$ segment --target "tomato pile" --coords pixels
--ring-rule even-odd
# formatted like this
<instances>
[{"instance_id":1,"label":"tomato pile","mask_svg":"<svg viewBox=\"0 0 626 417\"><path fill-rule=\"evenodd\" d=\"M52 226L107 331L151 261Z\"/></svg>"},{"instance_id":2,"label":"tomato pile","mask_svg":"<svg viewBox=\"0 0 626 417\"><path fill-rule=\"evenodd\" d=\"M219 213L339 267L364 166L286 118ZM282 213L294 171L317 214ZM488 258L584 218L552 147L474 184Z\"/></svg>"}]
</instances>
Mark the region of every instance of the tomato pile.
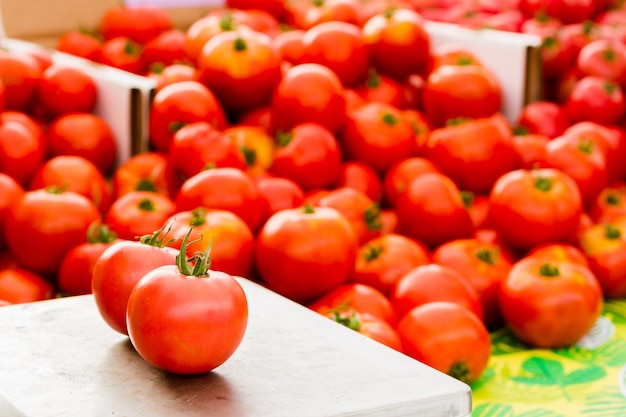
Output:
<instances>
[{"instance_id":1,"label":"tomato pile","mask_svg":"<svg viewBox=\"0 0 626 417\"><path fill-rule=\"evenodd\" d=\"M169 317L164 305L147 305L134 290L161 296L164 287L182 285L192 265L184 262L210 250L210 274L247 277L335 321L471 384L481 375L490 357L489 331L505 326L530 347L559 347L574 344L595 324L605 299L626 296L626 138L623 88L626 82L623 9L609 1L505 1L328 0L322 1L230 0L227 8L213 10L180 30L159 6L115 7L103 16L98 33L69 32L60 38L56 49L155 79L156 91L150 110L150 150L113 164L111 144L101 125L86 120L92 98L87 79L57 71L45 56L19 56L0 50L0 249L0 298L5 304L92 293L105 321L118 332L128 334L142 356L155 365L169 370L177 349L141 339L157 329L148 321L166 319L191 333L197 331L199 310L189 310L187 317ZM425 25L426 19L537 34L543 38L545 99L527 105L514 122L500 114L504 84L476 55L452 43L433 50ZM228 321L241 325L248 313L234 294ZM232 329L221 361L230 355L243 334ZM194 373L212 369L220 360L203 369L191 364L173 371ZM67 97L51 94L52 89L66 91Z\"/></svg>"}]
</instances>

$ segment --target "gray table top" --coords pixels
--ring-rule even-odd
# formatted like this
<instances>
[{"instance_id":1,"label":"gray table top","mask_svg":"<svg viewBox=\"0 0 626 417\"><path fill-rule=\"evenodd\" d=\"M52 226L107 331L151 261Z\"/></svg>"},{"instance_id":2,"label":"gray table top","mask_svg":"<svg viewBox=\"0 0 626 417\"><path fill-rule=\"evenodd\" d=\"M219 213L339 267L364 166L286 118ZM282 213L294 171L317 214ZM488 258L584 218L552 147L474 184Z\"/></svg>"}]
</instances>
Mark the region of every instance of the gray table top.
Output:
<instances>
[{"instance_id":1,"label":"gray table top","mask_svg":"<svg viewBox=\"0 0 626 417\"><path fill-rule=\"evenodd\" d=\"M0 308L0 324L3 330L0 346L0 416L4 417L175 416L214 416L237 417L255 416L316 417L352 416L371 417L422 416L435 417L465 417L471 414L471 388L463 383L317 314L246 279L239 279L247 295L249 304L249 320L247 332L239 348L229 360L209 373L195 376L181 376L165 373L149 365L134 350L127 337L110 329L101 318L91 295L64 298Z\"/></svg>"}]
</instances>

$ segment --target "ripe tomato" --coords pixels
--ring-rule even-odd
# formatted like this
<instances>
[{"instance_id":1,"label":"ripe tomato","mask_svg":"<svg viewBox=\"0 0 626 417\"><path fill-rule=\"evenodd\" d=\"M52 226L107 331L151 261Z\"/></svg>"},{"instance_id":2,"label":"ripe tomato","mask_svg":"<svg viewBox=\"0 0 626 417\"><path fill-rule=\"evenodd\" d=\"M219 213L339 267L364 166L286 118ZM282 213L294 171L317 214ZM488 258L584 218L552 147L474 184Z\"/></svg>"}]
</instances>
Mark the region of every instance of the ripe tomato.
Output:
<instances>
[{"instance_id":1,"label":"ripe tomato","mask_svg":"<svg viewBox=\"0 0 626 417\"><path fill-rule=\"evenodd\" d=\"M547 243L536 246L527 252L527 256L530 256L542 259L548 263L571 262L580 264L587 267L589 264L585 254L583 253L581 249L571 244L561 243Z\"/></svg>"},{"instance_id":2,"label":"ripe tomato","mask_svg":"<svg viewBox=\"0 0 626 417\"><path fill-rule=\"evenodd\" d=\"M10 176L23 186L29 181L35 171L44 160L46 156L46 142L41 129L36 125L31 125L14 119L4 118L0 118L0 171Z\"/></svg>"},{"instance_id":3,"label":"ripe tomato","mask_svg":"<svg viewBox=\"0 0 626 417\"><path fill-rule=\"evenodd\" d=\"M361 314L367 314L385 321L389 324L395 326L397 319L395 312L387 296L375 288L364 284L354 283L348 283L331 290L307 305L311 309L323 315L330 313L334 310L341 311L350 309Z\"/></svg>"},{"instance_id":4,"label":"ripe tomato","mask_svg":"<svg viewBox=\"0 0 626 417\"><path fill-rule=\"evenodd\" d=\"M557 19L566 24L583 22L584 21L592 18L596 12L596 1L592 0L551 0L545 2L545 10L548 15Z\"/></svg>"},{"instance_id":5,"label":"ripe tomato","mask_svg":"<svg viewBox=\"0 0 626 417\"><path fill-rule=\"evenodd\" d=\"M510 330L522 341L534 347L543 348L558 348L570 346L578 341L593 327L601 313L603 302L602 290L595 276L587 267L575 262L548 261L530 256L521 259L513 267L501 286L499 297L500 308L505 321Z\"/></svg>"},{"instance_id":6,"label":"ripe tomato","mask_svg":"<svg viewBox=\"0 0 626 417\"><path fill-rule=\"evenodd\" d=\"M271 174L289 179L295 182L305 191L322 188L330 188L338 181L341 170L342 154L338 141L334 134L320 124L308 122L296 125L291 129L277 135L277 142L269 171Z\"/></svg>"},{"instance_id":7,"label":"ripe tomato","mask_svg":"<svg viewBox=\"0 0 626 417\"><path fill-rule=\"evenodd\" d=\"M525 128L530 134L541 134L546 136L551 139L556 137L562 135L571 123L568 118L565 108L560 104L552 101L544 100L538 100L525 105L521 110L516 121L516 126Z\"/></svg>"},{"instance_id":8,"label":"ripe tomato","mask_svg":"<svg viewBox=\"0 0 626 417\"><path fill-rule=\"evenodd\" d=\"M146 72L147 68L141 57L143 46L130 38L123 36L119 36L104 41L101 47L98 57L99 63L136 74L142 75Z\"/></svg>"},{"instance_id":9,"label":"ripe tomato","mask_svg":"<svg viewBox=\"0 0 626 417\"><path fill-rule=\"evenodd\" d=\"M409 236L422 242L431 249L445 242L453 239L470 237L473 232L473 223L469 213L465 206L459 189L449 177L439 173L424 173L411 180L405 191L396 198L396 213L398 217L399 227L401 231Z\"/></svg>"},{"instance_id":10,"label":"ripe tomato","mask_svg":"<svg viewBox=\"0 0 626 417\"><path fill-rule=\"evenodd\" d=\"M191 22L185 33L186 37L183 49L193 65L197 67L199 57L205 44L215 35L227 31L243 31L251 29L237 19L235 19L231 13L219 14L212 14L210 13Z\"/></svg>"},{"instance_id":11,"label":"ripe tomato","mask_svg":"<svg viewBox=\"0 0 626 417\"><path fill-rule=\"evenodd\" d=\"M48 147L48 157L64 155L71 155L84 157L96 165L103 174L111 174L117 161L117 142L111 127L106 120L96 114L81 112L74 112L59 116L50 122L45 130Z\"/></svg>"},{"instance_id":12,"label":"ripe tomato","mask_svg":"<svg viewBox=\"0 0 626 417\"><path fill-rule=\"evenodd\" d=\"M503 323L498 302L498 294L502 282L508 274L514 262L513 256L507 252L506 248L495 242L488 242L482 241L477 238L451 240L442 244L432 254L432 262L451 268L462 275L467 282L475 289L481 303L483 313L482 318L488 328L495 329Z\"/></svg>"},{"instance_id":13,"label":"ripe tomato","mask_svg":"<svg viewBox=\"0 0 626 417\"><path fill-rule=\"evenodd\" d=\"M206 121L190 122L176 131L171 140L168 153L171 166L181 178L186 179L205 169L213 167L232 167L245 170L246 163L234 142L222 132Z\"/></svg>"},{"instance_id":14,"label":"ripe tomato","mask_svg":"<svg viewBox=\"0 0 626 417\"><path fill-rule=\"evenodd\" d=\"M87 230L90 224L101 217L97 207L90 199L74 192L64 191L57 189L40 189L25 192L20 200L13 205L6 214L5 223L5 230L8 247L19 265L32 271L47 276L56 274L63 257L70 249L86 240Z\"/></svg>"},{"instance_id":15,"label":"ripe tomato","mask_svg":"<svg viewBox=\"0 0 626 417\"><path fill-rule=\"evenodd\" d=\"M438 370L469 384L475 381L485 370L491 354L491 343L488 331L480 319L467 308L455 303L443 301L438 301L425 304L414 308L399 322L397 328L402 344L402 352Z\"/></svg>"},{"instance_id":16,"label":"ripe tomato","mask_svg":"<svg viewBox=\"0 0 626 417\"><path fill-rule=\"evenodd\" d=\"M245 334L248 320L248 304L246 294L238 281L228 274L211 269L208 250L200 256L190 259L185 256L188 236L186 236L175 264L156 268L146 273L132 290L128 300L127 313L128 334L133 347L148 363L160 369L177 374L197 374L210 371L224 363L237 349Z\"/></svg>"},{"instance_id":17,"label":"ripe tomato","mask_svg":"<svg viewBox=\"0 0 626 417\"><path fill-rule=\"evenodd\" d=\"M401 342L398 334L394 327L386 321L372 315L365 313L365 314L349 307L330 310L323 315L340 324L346 327L387 346L398 351L402 350Z\"/></svg>"},{"instance_id":18,"label":"ripe tomato","mask_svg":"<svg viewBox=\"0 0 626 417\"><path fill-rule=\"evenodd\" d=\"M98 61L98 56L103 41L99 37L81 30L69 30L60 35L56 42L55 49L58 51L94 61Z\"/></svg>"},{"instance_id":19,"label":"ripe tomato","mask_svg":"<svg viewBox=\"0 0 626 417\"><path fill-rule=\"evenodd\" d=\"M301 206L304 202L304 191L297 183L287 178L277 177L269 175L256 177L255 180L260 197L263 201L264 205L264 212L262 224L275 213L284 209L291 209Z\"/></svg>"},{"instance_id":20,"label":"ripe tomato","mask_svg":"<svg viewBox=\"0 0 626 417\"><path fill-rule=\"evenodd\" d=\"M397 315L400 320L415 307L431 302L442 301L457 303L469 309L481 320L484 318L480 295L470 282L459 271L444 265L431 263L415 267L400 277L395 284L389 296L390 301Z\"/></svg>"},{"instance_id":21,"label":"ripe tomato","mask_svg":"<svg viewBox=\"0 0 626 417\"><path fill-rule=\"evenodd\" d=\"M169 231L168 236L170 241L167 245L176 249L180 249L183 238L188 234L190 240L187 246L187 257L192 257L198 252L205 252L210 246L211 262L211 269L236 276L247 277L251 276L253 264L254 237L248 225L239 217L230 211L217 209L208 209L201 206L192 210L179 211L171 215L167 222Z\"/></svg>"},{"instance_id":22,"label":"ripe tomato","mask_svg":"<svg viewBox=\"0 0 626 417\"><path fill-rule=\"evenodd\" d=\"M490 194L490 207L488 216L490 223L504 243L516 249L527 250L539 244L550 242L565 242L574 239L578 229L583 206L581 195L574 180L562 171L552 168L540 168L529 170L515 170L501 176L496 182Z\"/></svg>"},{"instance_id":23,"label":"ripe tomato","mask_svg":"<svg viewBox=\"0 0 626 417\"><path fill-rule=\"evenodd\" d=\"M104 214L104 222L118 235L120 239L135 240L141 236L149 234L163 226L168 218L175 212L176 206L173 200L167 196L149 191L130 191L112 202L108 209Z\"/></svg>"},{"instance_id":24,"label":"ripe tomato","mask_svg":"<svg viewBox=\"0 0 626 417\"><path fill-rule=\"evenodd\" d=\"M188 64L182 63L175 63L165 66L157 64L152 65L145 76L154 80L155 80L155 91L159 91L165 86L176 82L187 81L199 81L199 74L197 68Z\"/></svg>"},{"instance_id":25,"label":"ripe tomato","mask_svg":"<svg viewBox=\"0 0 626 417\"><path fill-rule=\"evenodd\" d=\"M575 83L564 105L569 119L574 123L582 121L590 121L605 125L618 123L622 119L626 109L626 98L621 86L616 82L597 76L585 76Z\"/></svg>"},{"instance_id":26,"label":"ripe tomato","mask_svg":"<svg viewBox=\"0 0 626 417\"><path fill-rule=\"evenodd\" d=\"M354 24L358 23L359 8L362 7L358 0L324 0L323 2L313 1L304 2L301 9L294 16L295 26L307 29L315 26L321 23L334 21Z\"/></svg>"},{"instance_id":27,"label":"ripe tomato","mask_svg":"<svg viewBox=\"0 0 626 417\"><path fill-rule=\"evenodd\" d=\"M431 72L427 77L422 96L424 110L428 118L436 128L444 126L448 120L461 117L478 118L490 117L500 110L502 103L502 89L500 81L494 73L485 66L477 65L442 65Z\"/></svg>"},{"instance_id":28,"label":"ripe tomato","mask_svg":"<svg viewBox=\"0 0 626 417\"><path fill-rule=\"evenodd\" d=\"M369 286L389 297L397 281L407 272L418 266L428 264L430 257L430 253L424 245L414 240L395 232L391 232L370 240L359 248L356 257L355 266L350 278L350 282Z\"/></svg>"},{"instance_id":29,"label":"ripe tomato","mask_svg":"<svg viewBox=\"0 0 626 417\"><path fill-rule=\"evenodd\" d=\"M523 169L542 168L546 168L545 160L546 146L550 139L548 136L538 133L515 133L512 141L514 149L518 155L519 163L519 168Z\"/></svg>"},{"instance_id":30,"label":"ripe tomato","mask_svg":"<svg viewBox=\"0 0 626 417\"><path fill-rule=\"evenodd\" d=\"M101 16L99 24L99 30L104 39L106 40L121 36L127 37L141 44L145 44L162 32L173 28L174 24L167 10L157 5L138 5L136 6L115 6L110 8Z\"/></svg>"},{"instance_id":31,"label":"ripe tomato","mask_svg":"<svg viewBox=\"0 0 626 417\"><path fill-rule=\"evenodd\" d=\"M176 29L170 29L159 33L156 37L144 44L141 53L141 58L146 68L151 69L156 65L167 66L175 64L188 64L189 60L184 49L186 38L186 34L182 30Z\"/></svg>"},{"instance_id":32,"label":"ripe tomato","mask_svg":"<svg viewBox=\"0 0 626 417\"><path fill-rule=\"evenodd\" d=\"M149 235L142 236L140 240L120 240L115 242L102 253L94 265L92 280L92 291L95 303L102 318L112 329L122 334L128 335L126 312L129 297L132 290L140 279L148 272L160 266L167 265L175 265L179 251L166 246L169 240L166 227L164 227L154 231Z\"/></svg>"},{"instance_id":33,"label":"ripe tomato","mask_svg":"<svg viewBox=\"0 0 626 417\"><path fill-rule=\"evenodd\" d=\"M230 31L218 33L205 43L197 59L197 65L199 69L201 81L215 94L227 112L237 115L256 107L269 104L272 93L281 77L280 59L272 44L271 38L267 35L260 32L250 31Z\"/></svg>"},{"instance_id":34,"label":"ripe tomato","mask_svg":"<svg viewBox=\"0 0 626 417\"><path fill-rule=\"evenodd\" d=\"M595 223L583 230L579 235L579 244L589 263L589 267L599 282L605 298L609 299L626 297L626 216L619 216L608 222Z\"/></svg>"},{"instance_id":35,"label":"ripe tomato","mask_svg":"<svg viewBox=\"0 0 626 417\"><path fill-rule=\"evenodd\" d=\"M362 26L363 39L368 48L373 66L379 71L398 80L403 80L410 75L424 70L430 55L430 37L424 26L424 20L419 13L406 7L390 8L383 12L377 13L367 19Z\"/></svg>"},{"instance_id":36,"label":"ripe tomato","mask_svg":"<svg viewBox=\"0 0 626 417\"><path fill-rule=\"evenodd\" d=\"M5 109L10 110L29 111L36 97L37 84L41 76L42 71L37 61L31 56L24 52L2 49L0 52L0 79L4 85Z\"/></svg>"},{"instance_id":37,"label":"ripe tomato","mask_svg":"<svg viewBox=\"0 0 626 417\"><path fill-rule=\"evenodd\" d=\"M380 102L370 102L350 112L340 136L340 141L346 158L366 163L375 169L379 174L383 174L391 165L398 161L412 156L415 149L414 133L410 124L403 116L402 111L388 104Z\"/></svg>"},{"instance_id":38,"label":"ripe tomato","mask_svg":"<svg viewBox=\"0 0 626 417\"><path fill-rule=\"evenodd\" d=\"M615 81L623 85L626 83L626 45L618 40L609 38L602 38L592 40L581 48L577 57L576 68L584 75L589 75L602 77L609 80Z\"/></svg>"},{"instance_id":39,"label":"ripe tomato","mask_svg":"<svg viewBox=\"0 0 626 417\"><path fill-rule=\"evenodd\" d=\"M38 102L49 117L53 118L65 113L76 112L83 112L88 113L92 112L96 104L98 96L98 88L94 79L91 75L81 68L68 65L54 63L41 73L42 74L37 85L37 96Z\"/></svg>"},{"instance_id":40,"label":"ripe tomato","mask_svg":"<svg viewBox=\"0 0 626 417\"><path fill-rule=\"evenodd\" d=\"M112 195L114 200L131 191L150 191L162 194L167 196L173 198L181 182L175 175L166 154L159 152L147 151L132 156L117 167L113 173L111 179Z\"/></svg>"},{"instance_id":41,"label":"ripe tomato","mask_svg":"<svg viewBox=\"0 0 626 417\"><path fill-rule=\"evenodd\" d=\"M56 283L59 290L66 296L71 296L88 294L92 294L92 282L93 272L95 264L102 253L117 240L117 235L109 229L107 225L102 223L100 220L95 220L90 226L87 232L87 241L77 245L68 251L61 261L57 275Z\"/></svg>"},{"instance_id":42,"label":"ripe tomato","mask_svg":"<svg viewBox=\"0 0 626 417\"><path fill-rule=\"evenodd\" d=\"M367 79L355 87L355 92L367 102L377 101L389 104L399 109L405 110L411 108L413 103L411 93L409 87L405 84L391 77L378 73L374 68L370 68Z\"/></svg>"},{"instance_id":43,"label":"ripe tomato","mask_svg":"<svg viewBox=\"0 0 626 417\"><path fill-rule=\"evenodd\" d=\"M4 250L6 248L5 227L5 220L7 213L12 205L21 199L25 190L17 181L7 174L0 172L0 250Z\"/></svg>"},{"instance_id":44,"label":"ripe tomato","mask_svg":"<svg viewBox=\"0 0 626 417\"><path fill-rule=\"evenodd\" d=\"M501 113L496 113L489 117L470 120L465 119L434 130L430 133L426 149L426 156L457 184L460 189L476 193L488 193L497 179L502 175L518 167L519 161L517 153L513 145L512 133L508 122Z\"/></svg>"},{"instance_id":45,"label":"ripe tomato","mask_svg":"<svg viewBox=\"0 0 626 417\"><path fill-rule=\"evenodd\" d=\"M591 204L588 210L589 216L594 223L609 222L618 217L626 214L626 185L619 183L618 184L609 186L602 190L601 192Z\"/></svg>"},{"instance_id":46,"label":"ripe tomato","mask_svg":"<svg viewBox=\"0 0 626 417\"><path fill-rule=\"evenodd\" d=\"M328 21L316 24L308 29L302 38L303 53L300 59L300 63L314 63L326 66L334 72L345 87L353 87L365 81L370 67L370 59L369 52L365 44L360 27L352 23L337 21Z\"/></svg>"},{"instance_id":47,"label":"ripe tomato","mask_svg":"<svg viewBox=\"0 0 626 417\"><path fill-rule=\"evenodd\" d=\"M223 109L216 97L207 87L197 81L183 81L166 86L156 93L150 108L149 129L149 137L151 145L158 151L167 152L173 136L183 125L198 121L205 121L213 125L218 129L223 129L226 125L226 117Z\"/></svg>"},{"instance_id":48,"label":"ripe tomato","mask_svg":"<svg viewBox=\"0 0 626 417\"><path fill-rule=\"evenodd\" d=\"M266 172L273 162L275 147L275 143L274 138L267 133L267 131L260 127L239 124L231 126L222 131L232 142L245 162L247 171L253 174L261 174Z\"/></svg>"},{"instance_id":49,"label":"ripe tomato","mask_svg":"<svg viewBox=\"0 0 626 417\"><path fill-rule=\"evenodd\" d=\"M275 36L272 40L272 45L276 50L281 60L289 63L293 65L302 64L301 59L304 51L302 39L306 31L301 29L293 29L291 30L283 31Z\"/></svg>"},{"instance_id":50,"label":"ripe tomato","mask_svg":"<svg viewBox=\"0 0 626 417\"><path fill-rule=\"evenodd\" d=\"M176 211L192 210L199 207L229 210L240 217L254 233L261 224L264 213L264 205L254 181L247 173L237 168L225 167L218 167L202 171L184 181L179 189L174 201L176 205Z\"/></svg>"},{"instance_id":51,"label":"ripe tomato","mask_svg":"<svg viewBox=\"0 0 626 417\"><path fill-rule=\"evenodd\" d=\"M373 201L380 202L383 196L382 181L377 172L369 165L365 163L357 161L349 161L347 160L342 163L336 187L348 187L356 189L362 192Z\"/></svg>"},{"instance_id":52,"label":"ripe tomato","mask_svg":"<svg viewBox=\"0 0 626 417\"><path fill-rule=\"evenodd\" d=\"M406 190L411 180L424 173L431 172L441 172L439 168L430 160L419 156L414 156L397 161L391 165L385 173L383 177L383 186L385 203L391 207L395 207L396 201L399 195Z\"/></svg>"},{"instance_id":53,"label":"ripe tomato","mask_svg":"<svg viewBox=\"0 0 626 417\"><path fill-rule=\"evenodd\" d=\"M357 238L348 221L335 209L328 207L306 207L283 210L276 213L266 221L258 233L256 241L255 261L260 277L273 290L287 297L302 303L310 302L336 287L346 283L354 267L357 249Z\"/></svg>"},{"instance_id":54,"label":"ripe tomato","mask_svg":"<svg viewBox=\"0 0 626 417\"><path fill-rule=\"evenodd\" d=\"M55 288L51 281L45 277L28 269L19 266L9 265L2 265L0 268L0 300L12 304L27 303L55 298L56 293Z\"/></svg>"},{"instance_id":55,"label":"ripe tomato","mask_svg":"<svg viewBox=\"0 0 626 417\"><path fill-rule=\"evenodd\" d=\"M600 143L592 137L565 134L551 140L545 145L544 166L559 169L571 177L577 185L584 205L588 207L609 184L609 172L605 155Z\"/></svg>"},{"instance_id":56,"label":"ripe tomato","mask_svg":"<svg viewBox=\"0 0 626 417\"><path fill-rule=\"evenodd\" d=\"M275 130L287 131L299 124L307 122L317 123L326 128L333 133L338 133L346 119L346 101L344 95L344 88L336 74L328 68L320 64L308 63L293 66L286 71L274 91L270 104L272 115L273 126Z\"/></svg>"}]
</instances>

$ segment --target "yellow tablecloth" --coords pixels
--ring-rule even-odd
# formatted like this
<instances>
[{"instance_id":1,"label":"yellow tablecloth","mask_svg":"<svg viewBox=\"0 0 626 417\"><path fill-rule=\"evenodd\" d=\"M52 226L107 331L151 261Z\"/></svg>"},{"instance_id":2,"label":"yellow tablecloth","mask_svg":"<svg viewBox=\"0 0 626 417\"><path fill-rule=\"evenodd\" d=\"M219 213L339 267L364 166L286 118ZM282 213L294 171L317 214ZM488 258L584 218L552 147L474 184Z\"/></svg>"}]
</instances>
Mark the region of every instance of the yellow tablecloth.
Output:
<instances>
[{"instance_id":1,"label":"yellow tablecloth","mask_svg":"<svg viewBox=\"0 0 626 417\"><path fill-rule=\"evenodd\" d=\"M517 341L510 331L503 329L492 333L492 355L488 367L480 378L472 384L474 417L626 417L626 300L612 300L605 303L603 313L597 324L577 345L564 349L531 349Z\"/></svg>"}]
</instances>

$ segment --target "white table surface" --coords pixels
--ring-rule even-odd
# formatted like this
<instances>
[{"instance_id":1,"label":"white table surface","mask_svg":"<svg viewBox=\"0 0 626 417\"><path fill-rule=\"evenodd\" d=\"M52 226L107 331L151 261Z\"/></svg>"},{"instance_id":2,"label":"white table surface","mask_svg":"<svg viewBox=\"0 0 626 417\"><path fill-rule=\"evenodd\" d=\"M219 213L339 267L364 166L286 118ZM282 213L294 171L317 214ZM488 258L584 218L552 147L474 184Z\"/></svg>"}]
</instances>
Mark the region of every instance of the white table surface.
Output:
<instances>
[{"instance_id":1,"label":"white table surface","mask_svg":"<svg viewBox=\"0 0 626 417\"><path fill-rule=\"evenodd\" d=\"M196 376L179 376L163 372L146 363L134 350L127 337L110 329L101 318L91 295L64 298L0 308L0 416L5 417L136 417L173 417L203 416L238 417L327 417L344 416L377 417L414 416L439 417L465 417L471 415L471 391L469 386L315 313L248 280L240 279L249 301L249 321L246 334L239 348L229 360L209 373Z\"/></svg>"}]
</instances>

